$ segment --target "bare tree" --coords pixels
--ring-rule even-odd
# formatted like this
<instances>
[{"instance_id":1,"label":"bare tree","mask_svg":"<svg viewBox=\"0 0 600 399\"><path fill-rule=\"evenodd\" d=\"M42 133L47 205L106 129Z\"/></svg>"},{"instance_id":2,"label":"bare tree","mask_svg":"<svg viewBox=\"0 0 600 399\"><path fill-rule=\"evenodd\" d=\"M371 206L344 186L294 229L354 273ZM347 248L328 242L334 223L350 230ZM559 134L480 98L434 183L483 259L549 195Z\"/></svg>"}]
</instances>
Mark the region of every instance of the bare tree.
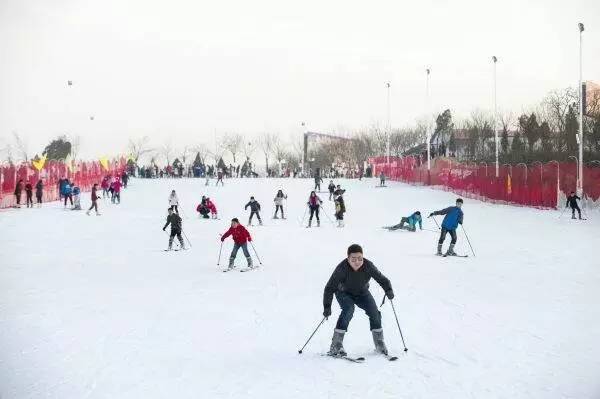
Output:
<instances>
[{"instance_id":1,"label":"bare tree","mask_svg":"<svg viewBox=\"0 0 600 399\"><path fill-rule=\"evenodd\" d=\"M242 151L247 160L251 159L252 155L253 155L257 148L255 147L257 147L256 143L250 140L242 146Z\"/></svg>"},{"instance_id":2,"label":"bare tree","mask_svg":"<svg viewBox=\"0 0 600 399\"><path fill-rule=\"evenodd\" d=\"M265 169L268 174L269 166L269 159L272 154L274 149L274 145L276 138L276 136L267 132L265 132L259 136L258 141L258 146L265 157Z\"/></svg>"},{"instance_id":3,"label":"bare tree","mask_svg":"<svg viewBox=\"0 0 600 399\"><path fill-rule=\"evenodd\" d=\"M13 155L13 151L12 144L7 140L3 139L0 143L0 153L3 160L10 164L13 164L14 160Z\"/></svg>"},{"instance_id":4,"label":"bare tree","mask_svg":"<svg viewBox=\"0 0 600 399\"><path fill-rule=\"evenodd\" d=\"M136 164L140 158L145 154L151 153L154 151L149 145L150 139L148 136L144 136L136 139L129 139L128 148L127 146L129 152L133 158Z\"/></svg>"},{"instance_id":5,"label":"bare tree","mask_svg":"<svg viewBox=\"0 0 600 399\"><path fill-rule=\"evenodd\" d=\"M186 144L181 150L181 161L183 165L186 165L186 161L188 157L192 150L190 146Z\"/></svg>"},{"instance_id":6,"label":"bare tree","mask_svg":"<svg viewBox=\"0 0 600 399\"><path fill-rule=\"evenodd\" d=\"M28 145L26 140L17 132L13 130L14 147L13 147L17 154L19 160L27 163L29 161L28 150Z\"/></svg>"},{"instance_id":7,"label":"bare tree","mask_svg":"<svg viewBox=\"0 0 600 399\"><path fill-rule=\"evenodd\" d=\"M160 154L165 158L167 166L171 164L171 158L173 154L173 150L174 151L172 142L169 138L160 148Z\"/></svg>"},{"instance_id":8,"label":"bare tree","mask_svg":"<svg viewBox=\"0 0 600 399\"><path fill-rule=\"evenodd\" d=\"M231 153L233 160L233 164L237 163L236 159L236 155L241 151L244 144L244 138L241 134L236 133L232 134L227 134L223 137L222 144L225 150L229 151Z\"/></svg>"},{"instance_id":9,"label":"bare tree","mask_svg":"<svg viewBox=\"0 0 600 399\"><path fill-rule=\"evenodd\" d=\"M71 157L74 161L76 159L79 153L81 146L81 138L78 134L69 138L69 142L71 143Z\"/></svg>"},{"instance_id":10,"label":"bare tree","mask_svg":"<svg viewBox=\"0 0 600 399\"><path fill-rule=\"evenodd\" d=\"M553 132L564 132L566 127L566 116L572 104L578 102L578 98L577 91L572 88L567 88L562 90L556 90L551 92L542 100L540 112L543 120L547 121Z\"/></svg>"}]
</instances>

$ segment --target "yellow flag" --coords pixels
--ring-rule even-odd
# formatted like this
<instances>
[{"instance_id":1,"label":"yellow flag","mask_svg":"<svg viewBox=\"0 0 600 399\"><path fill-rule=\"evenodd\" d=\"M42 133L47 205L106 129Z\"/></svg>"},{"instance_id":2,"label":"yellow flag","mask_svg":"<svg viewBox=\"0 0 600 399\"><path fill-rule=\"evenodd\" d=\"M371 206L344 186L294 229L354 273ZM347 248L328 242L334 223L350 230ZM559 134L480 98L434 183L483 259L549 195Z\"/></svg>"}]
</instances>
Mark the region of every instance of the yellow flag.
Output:
<instances>
[{"instance_id":1,"label":"yellow flag","mask_svg":"<svg viewBox=\"0 0 600 399\"><path fill-rule=\"evenodd\" d=\"M507 188L507 192L510 196L512 193L512 186L511 177L509 173L507 176L507 184L506 182Z\"/></svg>"},{"instance_id":2,"label":"yellow flag","mask_svg":"<svg viewBox=\"0 0 600 399\"><path fill-rule=\"evenodd\" d=\"M42 170L45 164L46 160L47 159L45 155L43 157L36 161L37 160L33 160L32 163L34 167L38 172Z\"/></svg>"},{"instance_id":3,"label":"yellow flag","mask_svg":"<svg viewBox=\"0 0 600 399\"><path fill-rule=\"evenodd\" d=\"M104 157L102 159L101 157L99 161L101 165L105 170L107 170L109 169L109 162L108 158Z\"/></svg>"}]
</instances>

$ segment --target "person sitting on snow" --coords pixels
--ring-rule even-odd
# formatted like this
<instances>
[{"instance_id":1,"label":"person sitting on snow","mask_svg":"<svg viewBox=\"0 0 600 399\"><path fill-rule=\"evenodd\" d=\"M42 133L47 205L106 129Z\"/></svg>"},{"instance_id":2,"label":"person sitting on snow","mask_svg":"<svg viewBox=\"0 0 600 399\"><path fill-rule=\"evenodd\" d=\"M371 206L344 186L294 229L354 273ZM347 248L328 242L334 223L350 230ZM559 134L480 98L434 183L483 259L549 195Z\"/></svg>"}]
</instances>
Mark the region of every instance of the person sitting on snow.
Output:
<instances>
[{"instance_id":1,"label":"person sitting on snow","mask_svg":"<svg viewBox=\"0 0 600 399\"><path fill-rule=\"evenodd\" d=\"M408 217L402 217L400 223L392 226L386 227L385 228L392 231L399 229L403 229L412 232L416 232L416 225L418 222L420 230L422 230L422 219L420 211L417 211ZM408 226L404 225L408 222Z\"/></svg>"},{"instance_id":2,"label":"person sitting on snow","mask_svg":"<svg viewBox=\"0 0 600 399\"><path fill-rule=\"evenodd\" d=\"M217 209L215 205L208 196L206 199L205 205L210 211L212 219L217 219L218 217L217 213Z\"/></svg>"}]
</instances>

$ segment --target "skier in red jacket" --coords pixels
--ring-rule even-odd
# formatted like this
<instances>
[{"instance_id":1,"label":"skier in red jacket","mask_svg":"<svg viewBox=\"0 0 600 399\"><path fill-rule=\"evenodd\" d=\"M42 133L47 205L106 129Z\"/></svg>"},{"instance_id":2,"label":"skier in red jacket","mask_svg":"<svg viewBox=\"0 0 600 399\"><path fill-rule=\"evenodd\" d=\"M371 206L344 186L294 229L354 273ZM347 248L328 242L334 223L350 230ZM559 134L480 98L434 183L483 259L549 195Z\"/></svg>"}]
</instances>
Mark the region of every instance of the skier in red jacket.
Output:
<instances>
[{"instance_id":1,"label":"skier in red jacket","mask_svg":"<svg viewBox=\"0 0 600 399\"><path fill-rule=\"evenodd\" d=\"M207 197L206 200L206 207L210 210L211 216L213 219L217 219L218 217L217 213L217 209L215 205L209 197Z\"/></svg>"},{"instance_id":2,"label":"skier in red jacket","mask_svg":"<svg viewBox=\"0 0 600 399\"><path fill-rule=\"evenodd\" d=\"M250 234L246 228L240 224L238 218L233 218L231 222L231 226L221 237L222 243L227 237L231 235L234 241L234 246L230 256L228 269L234 269L234 262L238 251L241 247L247 260L248 268L254 268L251 257L247 247L247 242L252 240Z\"/></svg>"}]
</instances>

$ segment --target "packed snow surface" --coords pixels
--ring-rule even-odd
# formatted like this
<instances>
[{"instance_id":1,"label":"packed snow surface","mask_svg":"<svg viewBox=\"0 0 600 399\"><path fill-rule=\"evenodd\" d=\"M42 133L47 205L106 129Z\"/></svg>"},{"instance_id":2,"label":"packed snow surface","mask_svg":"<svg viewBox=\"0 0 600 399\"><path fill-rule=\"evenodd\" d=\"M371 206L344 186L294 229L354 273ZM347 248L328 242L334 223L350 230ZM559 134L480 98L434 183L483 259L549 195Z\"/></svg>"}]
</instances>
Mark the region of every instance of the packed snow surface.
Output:
<instances>
[{"instance_id":1,"label":"packed snow surface","mask_svg":"<svg viewBox=\"0 0 600 399\"><path fill-rule=\"evenodd\" d=\"M64 209L57 201L40 208L0 211L0 395L1 399L52 398L555 398L600 399L600 215L591 213L587 221L571 220L569 213L496 205L466 199L464 225L476 253L474 257L460 228L457 251L469 258L434 257L438 235L433 219L425 219L424 232L386 231L380 227L394 224L417 209L426 214L453 204L456 194L391 182L387 188L375 188L375 179L335 181L346 188L346 228L332 227L333 204L325 193L321 228L300 226L313 181L286 179L227 180L225 187L204 186L204 179L133 180L117 206L100 200L101 217ZM366 363L356 364L320 355L328 350L339 308L334 299L333 312L301 355L298 350L322 318L322 296L325 283L351 243L361 243L367 257L391 280L396 296L394 303L409 352L404 352L391 307L387 301L381 309L387 346L400 359L394 363L375 355L367 317L358 308L344 341L350 355L366 357ZM262 204L264 226L248 227L263 265L257 271L221 273L233 244L227 239L218 267L219 233L225 232L233 216L247 223L248 212L242 208L252 194ZM184 231L194 247L189 251L165 252L168 236L162 232L171 189L177 190L182 210ZM219 210L220 220L199 220L195 208L203 194L211 196ZM285 204L287 220L272 220L273 198L280 187L289 196ZM374 281L370 289L379 303L384 293ZM246 263L240 250L236 263L241 269ZM89 193L83 193L82 206L89 206Z\"/></svg>"}]
</instances>

